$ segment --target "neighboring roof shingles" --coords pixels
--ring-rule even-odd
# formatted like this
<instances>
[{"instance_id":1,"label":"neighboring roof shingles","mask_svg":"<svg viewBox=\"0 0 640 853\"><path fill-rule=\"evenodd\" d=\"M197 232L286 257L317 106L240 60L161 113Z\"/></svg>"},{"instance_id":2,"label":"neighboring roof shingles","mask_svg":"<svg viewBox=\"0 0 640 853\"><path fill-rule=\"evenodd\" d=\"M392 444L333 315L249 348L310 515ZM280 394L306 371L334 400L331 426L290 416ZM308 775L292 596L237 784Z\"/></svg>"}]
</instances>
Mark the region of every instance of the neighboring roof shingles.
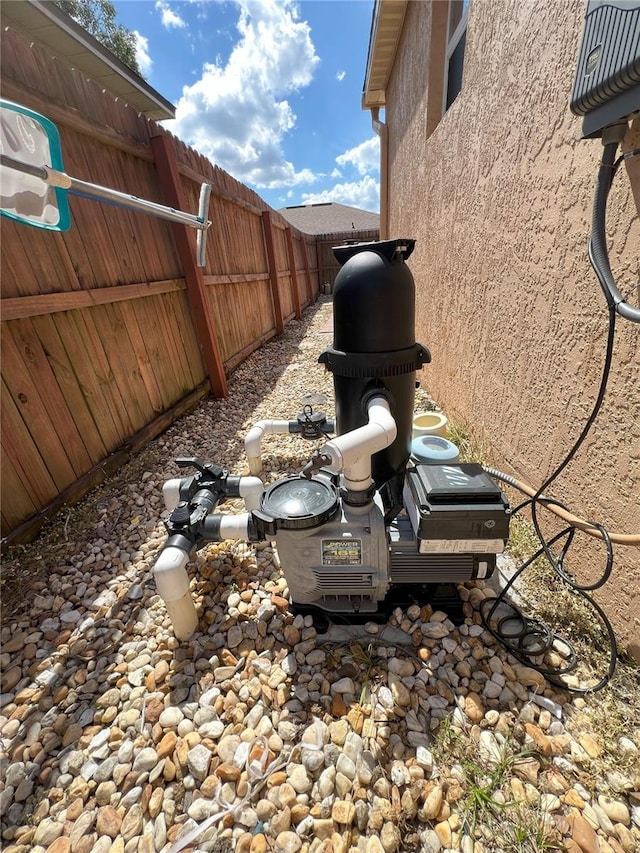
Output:
<instances>
[{"instance_id":1,"label":"neighboring roof shingles","mask_svg":"<svg viewBox=\"0 0 640 853\"><path fill-rule=\"evenodd\" d=\"M32 40L41 43L59 59L81 71L113 95L125 101L132 107L149 118L157 120L175 118L175 107L137 74L54 4L40 0L3 0L0 8L3 26L9 25L27 35Z\"/></svg>"},{"instance_id":2,"label":"neighboring roof shingles","mask_svg":"<svg viewBox=\"0 0 640 853\"><path fill-rule=\"evenodd\" d=\"M321 203L280 208L278 211L289 223L305 233L312 234L326 234L379 229L380 218L379 214L337 203Z\"/></svg>"}]
</instances>

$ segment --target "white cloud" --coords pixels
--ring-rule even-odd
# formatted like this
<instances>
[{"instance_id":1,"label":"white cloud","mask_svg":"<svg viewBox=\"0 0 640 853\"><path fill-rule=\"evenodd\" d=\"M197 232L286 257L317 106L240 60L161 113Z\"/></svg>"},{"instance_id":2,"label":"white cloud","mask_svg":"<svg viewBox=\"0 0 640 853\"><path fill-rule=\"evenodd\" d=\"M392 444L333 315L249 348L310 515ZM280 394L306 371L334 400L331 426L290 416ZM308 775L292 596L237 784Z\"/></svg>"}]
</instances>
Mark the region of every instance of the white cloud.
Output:
<instances>
[{"instance_id":1,"label":"white cloud","mask_svg":"<svg viewBox=\"0 0 640 853\"><path fill-rule=\"evenodd\" d=\"M134 30L133 34L135 38L135 56L138 64L143 75L148 76L151 71L153 63L149 53L149 48L148 39L140 34L138 31Z\"/></svg>"},{"instance_id":2,"label":"white cloud","mask_svg":"<svg viewBox=\"0 0 640 853\"><path fill-rule=\"evenodd\" d=\"M340 70L342 71L338 71L336 75L336 79L340 82L345 79L346 73L344 70Z\"/></svg>"},{"instance_id":3,"label":"white cloud","mask_svg":"<svg viewBox=\"0 0 640 853\"><path fill-rule=\"evenodd\" d=\"M161 25L167 29L176 28L182 28L186 27L186 22L173 10L165 0L157 0L154 7L161 12Z\"/></svg>"},{"instance_id":4,"label":"white cloud","mask_svg":"<svg viewBox=\"0 0 640 853\"><path fill-rule=\"evenodd\" d=\"M373 212L379 212L379 184L372 176L366 176L358 181L341 183L328 190L317 193L302 193L302 204L308 204L330 202L336 202L356 207Z\"/></svg>"},{"instance_id":5,"label":"white cloud","mask_svg":"<svg viewBox=\"0 0 640 853\"><path fill-rule=\"evenodd\" d=\"M360 175L367 175L372 172L379 172L380 164L380 154L379 137L375 136L365 141L335 158L338 165L343 167L349 165L353 166Z\"/></svg>"},{"instance_id":6,"label":"white cloud","mask_svg":"<svg viewBox=\"0 0 640 853\"><path fill-rule=\"evenodd\" d=\"M170 129L210 159L244 182L267 189L312 182L316 177L310 169L296 170L293 164L285 159L282 149L283 137L295 127L296 117L285 96L308 85L318 62L308 24L299 20L296 7L291 0L240 0L240 16L237 26L240 36L225 66L220 62L205 64L200 79L191 86L186 86L176 108L176 119Z\"/></svg>"}]
</instances>

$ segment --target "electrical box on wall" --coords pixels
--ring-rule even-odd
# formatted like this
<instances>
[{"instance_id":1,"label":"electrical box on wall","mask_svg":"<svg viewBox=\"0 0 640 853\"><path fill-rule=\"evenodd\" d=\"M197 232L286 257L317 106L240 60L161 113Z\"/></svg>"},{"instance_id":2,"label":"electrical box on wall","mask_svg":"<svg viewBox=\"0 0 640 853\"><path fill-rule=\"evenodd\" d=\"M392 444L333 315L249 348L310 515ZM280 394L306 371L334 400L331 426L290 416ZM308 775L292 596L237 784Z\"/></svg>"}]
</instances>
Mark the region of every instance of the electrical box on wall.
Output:
<instances>
[{"instance_id":1,"label":"electrical box on wall","mask_svg":"<svg viewBox=\"0 0 640 853\"><path fill-rule=\"evenodd\" d=\"M576 115L583 116L583 138L601 137L603 128L640 114L640 0L588 0L584 28L571 100L571 110Z\"/></svg>"}]
</instances>

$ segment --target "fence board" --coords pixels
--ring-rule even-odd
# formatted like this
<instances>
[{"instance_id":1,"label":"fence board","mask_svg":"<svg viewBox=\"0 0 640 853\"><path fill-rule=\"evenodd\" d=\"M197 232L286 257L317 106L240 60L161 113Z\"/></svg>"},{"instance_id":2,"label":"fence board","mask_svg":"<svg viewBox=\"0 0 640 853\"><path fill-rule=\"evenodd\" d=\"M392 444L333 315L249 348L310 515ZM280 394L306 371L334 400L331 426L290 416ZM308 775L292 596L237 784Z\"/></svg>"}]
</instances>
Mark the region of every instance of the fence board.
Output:
<instances>
[{"instance_id":1,"label":"fence board","mask_svg":"<svg viewBox=\"0 0 640 853\"><path fill-rule=\"evenodd\" d=\"M78 312L78 321L80 333L87 349L91 362L97 369L105 396L113 408L114 420L118 427L122 443L135 432L130 416L128 404L128 393L123 396L115 377L112 360L112 350L109 346L109 336L103 338L101 331L103 325L100 321L102 306L91 311Z\"/></svg>"},{"instance_id":2,"label":"fence board","mask_svg":"<svg viewBox=\"0 0 640 853\"><path fill-rule=\"evenodd\" d=\"M160 389L138 321L138 314L144 314L144 305L128 303L118 303L131 345L132 351L137 363L137 370L147 393L151 412L156 415L162 412L165 407ZM148 409L145 413L145 423L149 418Z\"/></svg>"},{"instance_id":3,"label":"fence board","mask_svg":"<svg viewBox=\"0 0 640 853\"><path fill-rule=\"evenodd\" d=\"M116 383L127 406L133 434L138 431L148 422L148 413L152 410L147 390L142 379L137 361L131 345L130 334L122 309L124 302L102 306L94 312L100 335L110 353L110 363Z\"/></svg>"},{"instance_id":4,"label":"fence board","mask_svg":"<svg viewBox=\"0 0 640 853\"><path fill-rule=\"evenodd\" d=\"M165 312L165 318L168 324L170 335L173 337L178 355L178 362L182 369L183 381L183 394L200 384L208 376L201 346L193 330L192 307L188 301L186 292L180 292L170 303L166 300L167 308Z\"/></svg>"},{"instance_id":5,"label":"fence board","mask_svg":"<svg viewBox=\"0 0 640 853\"><path fill-rule=\"evenodd\" d=\"M208 288L210 309L217 315L227 317L229 321L220 327L221 348L225 364L238 353L243 351L255 341L276 330L270 287L267 281L260 282L236 283Z\"/></svg>"},{"instance_id":6,"label":"fence board","mask_svg":"<svg viewBox=\"0 0 640 853\"><path fill-rule=\"evenodd\" d=\"M87 330L79 311L56 314L55 322L69 360L73 366L81 392L91 413L96 432L104 446L107 453L111 452L125 440L126 434L116 414L116 402L110 393L108 377L99 374L99 361L94 357L99 341L93 349L87 347Z\"/></svg>"},{"instance_id":7,"label":"fence board","mask_svg":"<svg viewBox=\"0 0 640 853\"><path fill-rule=\"evenodd\" d=\"M139 333L145 348L149 369L152 373L159 395L158 405L154 403L154 410L161 411L168 409L176 400L176 386L175 375L166 369L166 346L160 339L158 333L161 322L159 315L158 298L137 300L135 304L135 319L139 329Z\"/></svg>"},{"instance_id":8,"label":"fence board","mask_svg":"<svg viewBox=\"0 0 640 853\"><path fill-rule=\"evenodd\" d=\"M162 293L167 293L186 289L186 284L181 278L164 281L149 282L95 289L88 291L58 292L44 294L37 296L28 296L13 298L3 298L0 303L3 321L90 307L97 305L121 301L136 300Z\"/></svg>"},{"instance_id":9,"label":"fence board","mask_svg":"<svg viewBox=\"0 0 640 853\"><path fill-rule=\"evenodd\" d=\"M7 456L14 466L17 474L28 489L32 501L38 506L44 505L52 499L61 489L54 481L48 467L45 463L36 442L27 428L9 389L3 379L2 384L2 397L1 422L2 444ZM3 500L2 504L4 511L11 512L12 502ZM3 475L3 490L5 484Z\"/></svg>"},{"instance_id":10,"label":"fence board","mask_svg":"<svg viewBox=\"0 0 640 853\"><path fill-rule=\"evenodd\" d=\"M5 218L2 222L2 245L4 250L2 256L3 263L2 268L2 277L0 281L2 292L10 297L20 297L23 293L28 294L33 292L33 287L31 283L33 275L26 253L22 251L20 237L18 232L22 227ZM12 252L6 251L8 247L12 247Z\"/></svg>"},{"instance_id":11,"label":"fence board","mask_svg":"<svg viewBox=\"0 0 640 853\"><path fill-rule=\"evenodd\" d=\"M175 364L177 380L177 386L183 395L195 384L197 375L201 380L207 376L202 353L196 337L193 333L193 328L191 320L191 309L185 293L177 294L177 299L170 301L164 297L160 300L164 305L161 319L163 326L165 339L170 349ZM196 372L198 365L201 372Z\"/></svg>"},{"instance_id":12,"label":"fence board","mask_svg":"<svg viewBox=\"0 0 640 853\"><path fill-rule=\"evenodd\" d=\"M49 359L49 353L45 351L30 319L12 322L9 332L8 350L13 356L21 359L21 367L15 377L25 384L27 378L24 371L28 371L29 380L37 376L37 384L32 382L31 401L35 403L35 391L39 400L39 404L48 414L52 426L76 476L91 466L92 461L85 445L81 429L67 403ZM15 360L12 369L16 369ZM26 392L20 391L21 397ZM15 352L11 344L15 345Z\"/></svg>"},{"instance_id":13,"label":"fence board","mask_svg":"<svg viewBox=\"0 0 640 853\"><path fill-rule=\"evenodd\" d=\"M2 369L11 398L24 422L19 432L26 439L25 433L29 433L35 442L57 488L62 489L76 479L75 472L67 454L65 442L61 441L50 416L50 409L46 399L42 399L43 386L38 387L32 379L31 375L23 360L10 329L5 329L2 335L1 347L2 351ZM3 407L8 402L4 400Z\"/></svg>"},{"instance_id":14,"label":"fence board","mask_svg":"<svg viewBox=\"0 0 640 853\"><path fill-rule=\"evenodd\" d=\"M9 454L2 445L0 456L4 494L10 495L10 502L4 501L2 507L1 522L4 529L11 529L15 524L15 519L27 518L31 516L37 511L38 507L33 501L25 484L23 477L16 469Z\"/></svg>"},{"instance_id":15,"label":"fence board","mask_svg":"<svg viewBox=\"0 0 640 853\"><path fill-rule=\"evenodd\" d=\"M107 455L108 450L103 442L85 398L74 368L74 363L70 360L59 333L55 318L48 316L40 316L24 322L31 325L46 354L57 384L64 399L90 459L91 465L95 464ZM87 467L86 460L82 460L79 469L82 473ZM47 395L52 389L47 386ZM40 377L44 374L39 372Z\"/></svg>"}]
</instances>

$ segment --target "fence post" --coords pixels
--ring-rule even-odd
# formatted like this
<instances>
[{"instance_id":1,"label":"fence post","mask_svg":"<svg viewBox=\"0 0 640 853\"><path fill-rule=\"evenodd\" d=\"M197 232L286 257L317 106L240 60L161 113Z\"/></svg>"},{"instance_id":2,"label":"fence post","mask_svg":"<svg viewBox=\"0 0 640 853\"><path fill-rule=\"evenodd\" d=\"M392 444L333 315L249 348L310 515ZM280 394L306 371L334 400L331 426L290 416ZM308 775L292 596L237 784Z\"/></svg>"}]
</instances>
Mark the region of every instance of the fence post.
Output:
<instances>
[{"instance_id":1,"label":"fence post","mask_svg":"<svg viewBox=\"0 0 640 853\"><path fill-rule=\"evenodd\" d=\"M197 266L195 241L189 233L189 227L178 223L170 223L187 287L187 294L199 343L213 393L217 397L227 397L228 390L224 366L206 295L202 269ZM176 158L169 137L160 132L152 135L150 140L158 177L165 200L170 206L181 210L185 209L184 196L180 182Z\"/></svg>"},{"instance_id":2,"label":"fence post","mask_svg":"<svg viewBox=\"0 0 640 853\"><path fill-rule=\"evenodd\" d=\"M320 293L324 292L324 284L323 280L324 274L323 263L322 263L324 243L322 242L320 238L316 238L316 252L318 276L318 292Z\"/></svg>"},{"instance_id":3,"label":"fence post","mask_svg":"<svg viewBox=\"0 0 640 853\"><path fill-rule=\"evenodd\" d=\"M270 210L263 210L262 215L263 230L267 256L269 277L274 310L274 315L277 334L284 334L284 322L279 290L278 275L275 254L273 234L273 227Z\"/></svg>"},{"instance_id":4,"label":"fence post","mask_svg":"<svg viewBox=\"0 0 640 853\"><path fill-rule=\"evenodd\" d=\"M291 280L293 289L293 299L296 319L301 319L302 316L297 276L296 261L292 237L291 229L288 225L285 229L285 234L290 271Z\"/></svg>"},{"instance_id":5,"label":"fence post","mask_svg":"<svg viewBox=\"0 0 640 853\"><path fill-rule=\"evenodd\" d=\"M303 254L308 295L309 295L310 305L317 301L317 296L314 292L308 253L308 246L306 237L302 237Z\"/></svg>"}]
</instances>

